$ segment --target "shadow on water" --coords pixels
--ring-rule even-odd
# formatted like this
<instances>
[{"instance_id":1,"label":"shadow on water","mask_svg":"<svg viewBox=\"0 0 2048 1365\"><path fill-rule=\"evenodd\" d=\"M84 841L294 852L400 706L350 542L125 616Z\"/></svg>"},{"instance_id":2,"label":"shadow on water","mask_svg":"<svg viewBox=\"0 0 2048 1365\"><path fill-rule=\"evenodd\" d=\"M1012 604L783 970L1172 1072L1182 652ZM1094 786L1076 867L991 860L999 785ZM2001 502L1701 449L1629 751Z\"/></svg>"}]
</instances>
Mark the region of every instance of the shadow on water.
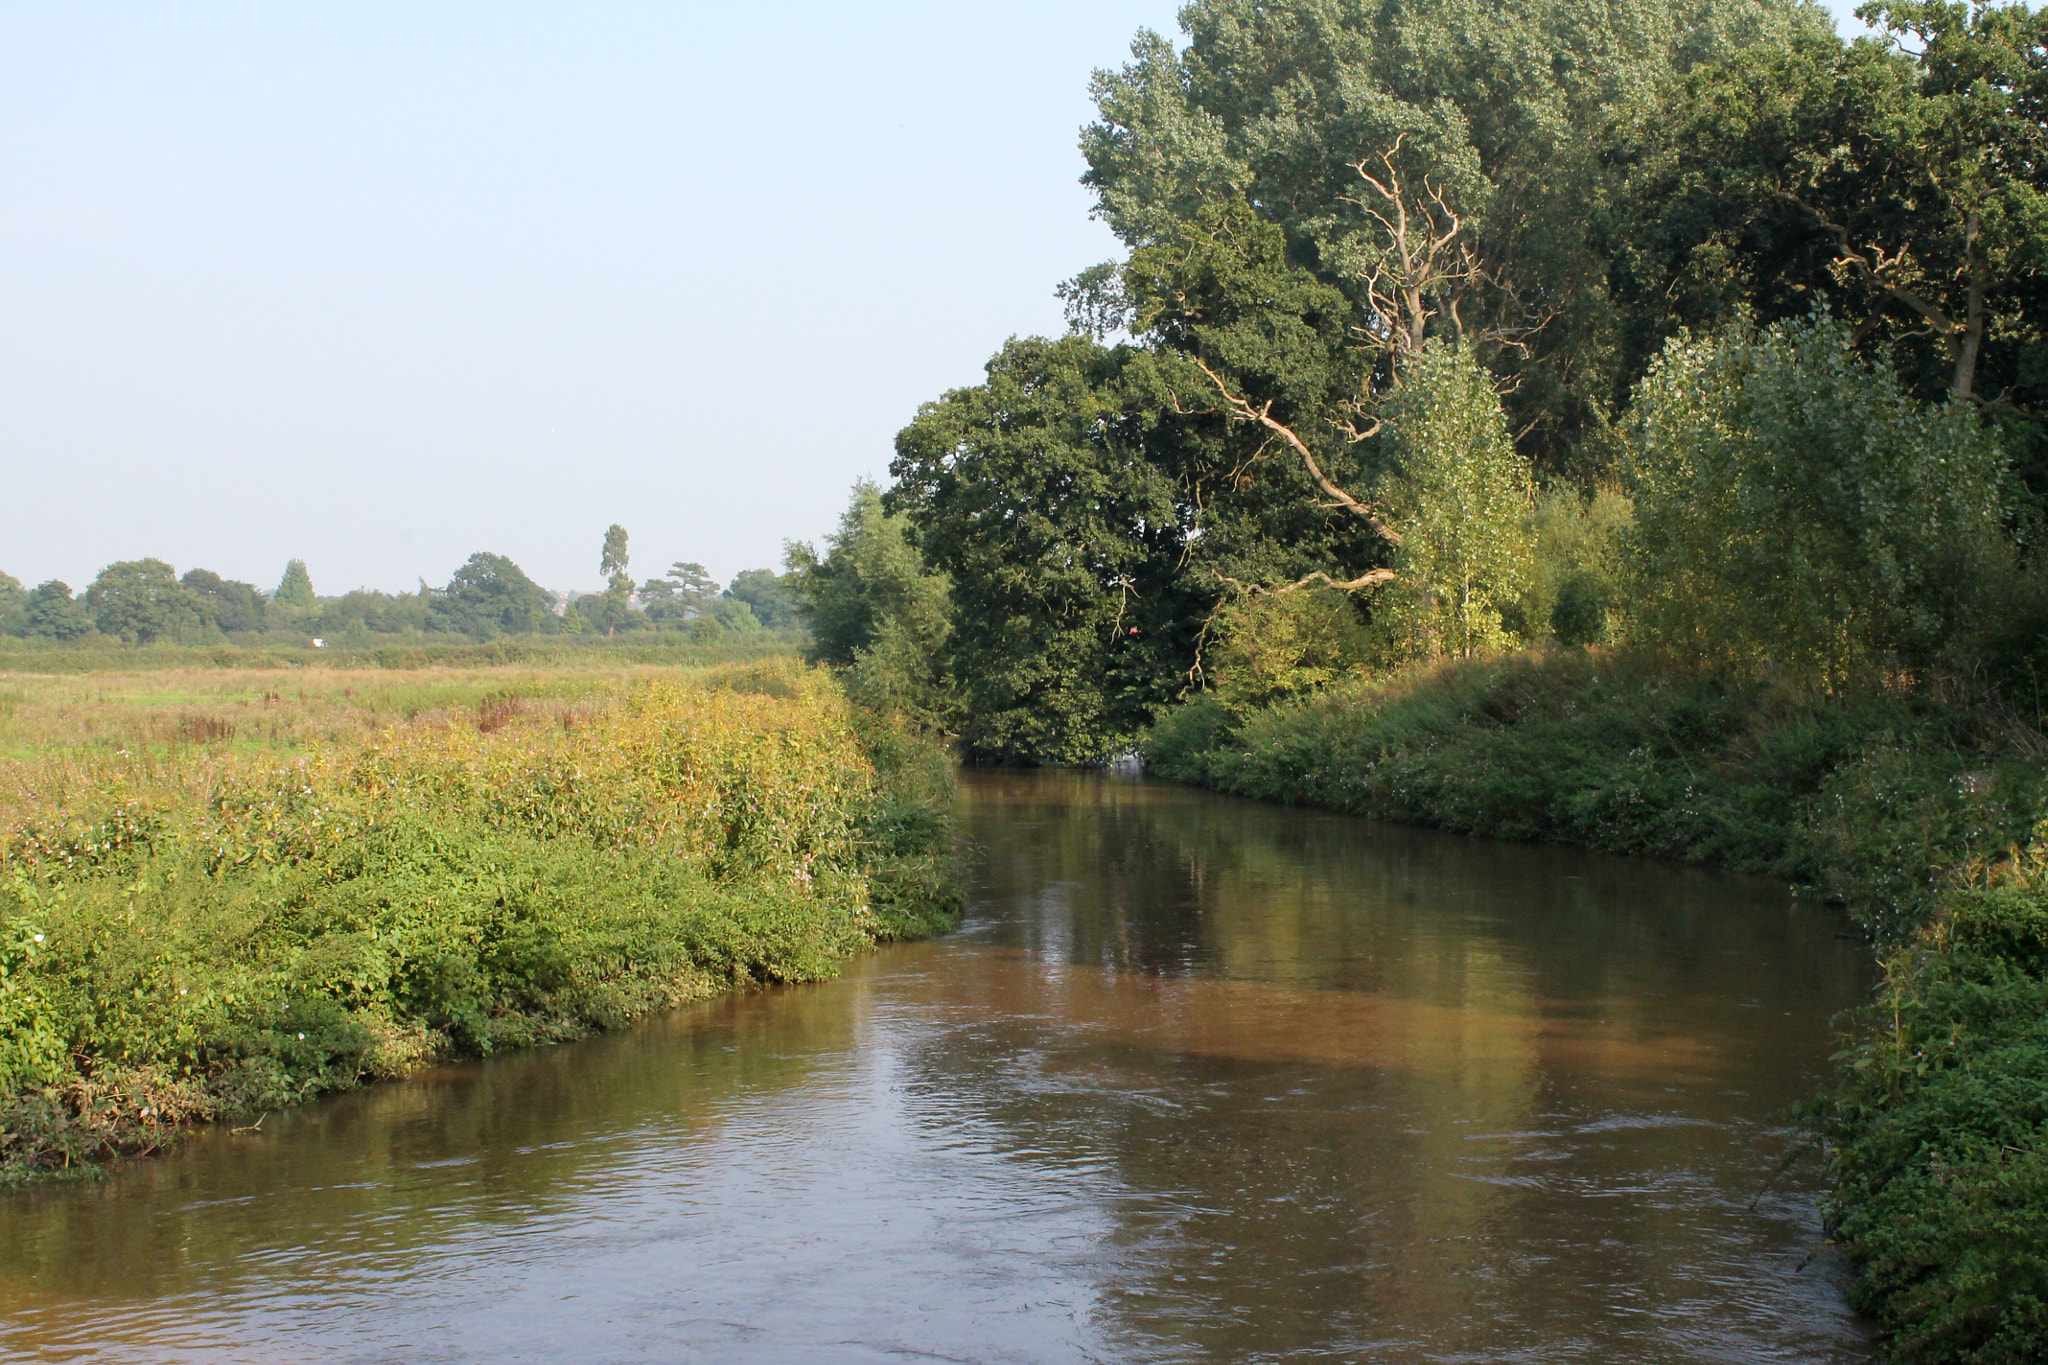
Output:
<instances>
[{"instance_id":1,"label":"shadow on water","mask_svg":"<svg viewBox=\"0 0 2048 1365\"><path fill-rule=\"evenodd\" d=\"M0 1352L11 1358L99 1360L864 1360L1855 1361L1871 1354L1817 1238L1811 1160L1765 1186L1789 1146L1782 1118L1824 1068L1831 1016L1868 991L1870 963L1837 918L1768 884L1647 863L1429 834L1097 774L966 774L963 786L973 882L968 923L952 940L874 953L836 983L712 1002L612 1038L442 1071L269 1118L259 1134L214 1133L105 1182L0 1197Z\"/></svg>"}]
</instances>

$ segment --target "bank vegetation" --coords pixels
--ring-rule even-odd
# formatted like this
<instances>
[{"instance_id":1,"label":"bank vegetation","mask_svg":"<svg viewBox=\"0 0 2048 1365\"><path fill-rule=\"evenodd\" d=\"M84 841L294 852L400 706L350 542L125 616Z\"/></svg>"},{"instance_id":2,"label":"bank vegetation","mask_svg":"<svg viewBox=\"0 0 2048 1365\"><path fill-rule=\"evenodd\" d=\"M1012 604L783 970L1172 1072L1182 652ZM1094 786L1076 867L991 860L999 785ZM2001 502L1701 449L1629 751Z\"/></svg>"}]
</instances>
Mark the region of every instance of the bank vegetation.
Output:
<instances>
[{"instance_id":1,"label":"bank vegetation","mask_svg":"<svg viewBox=\"0 0 2048 1365\"><path fill-rule=\"evenodd\" d=\"M721 990L829 977L847 955L877 940L925 935L951 924L949 767L940 751L850 704L830 677L787 658L686 674L650 669L579 678L499 670L403 677L292 672L0 679L0 727L12 754L0 760L0 1181L17 1181L163 1145L196 1120L260 1121L262 1112L443 1060L569 1039Z\"/></svg>"},{"instance_id":2,"label":"bank vegetation","mask_svg":"<svg viewBox=\"0 0 2048 1365\"><path fill-rule=\"evenodd\" d=\"M1878 0L1859 10L1871 31L1847 42L1819 7L1779 0L1579 6L1548 0L1194 0L1177 38L1141 33L1125 66L1097 73L1084 179L1123 251L1063 284L1069 334L1007 342L978 383L934 398L899 435L890 488L860 488L836 536L790 561L814 641L856 691L989 763L1104 763L1141 748L1156 772L1247 794L1450 828L1768 870L1848 909L1882 957L1885 983L1814 1115L1832 1166L1827 1226L1860 1270L1855 1293L1900 1361L2028 1361L2048 1357L2048 736L2048 386L2048 17L2021 5Z\"/></svg>"}]
</instances>

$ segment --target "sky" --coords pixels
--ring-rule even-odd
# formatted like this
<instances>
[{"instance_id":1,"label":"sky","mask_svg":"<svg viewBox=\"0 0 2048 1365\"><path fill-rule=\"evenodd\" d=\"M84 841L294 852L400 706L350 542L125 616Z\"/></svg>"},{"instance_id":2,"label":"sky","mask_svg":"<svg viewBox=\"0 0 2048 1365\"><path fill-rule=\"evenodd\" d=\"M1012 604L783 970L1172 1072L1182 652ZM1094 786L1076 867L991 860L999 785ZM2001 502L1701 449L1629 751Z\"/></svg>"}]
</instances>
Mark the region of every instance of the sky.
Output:
<instances>
[{"instance_id":1,"label":"sky","mask_svg":"<svg viewBox=\"0 0 2048 1365\"><path fill-rule=\"evenodd\" d=\"M856 478L885 480L894 432L945 389L972 384L1006 336L1063 330L1055 284L1118 252L1078 179L1090 71L1122 62L1137 29L1175 30L1173 0L929 0L925 3L563 3L141 4L0 0L0 572L81 587L108 561L151 556L272 587L291 557L306 559L319 592L440 584L475 550L507 554L549 588L595 588L605 527L626 526L637 577L696 560L718 577L780 562L785 539L816 541L833 528Z\"/></svg>"}]
</instances>

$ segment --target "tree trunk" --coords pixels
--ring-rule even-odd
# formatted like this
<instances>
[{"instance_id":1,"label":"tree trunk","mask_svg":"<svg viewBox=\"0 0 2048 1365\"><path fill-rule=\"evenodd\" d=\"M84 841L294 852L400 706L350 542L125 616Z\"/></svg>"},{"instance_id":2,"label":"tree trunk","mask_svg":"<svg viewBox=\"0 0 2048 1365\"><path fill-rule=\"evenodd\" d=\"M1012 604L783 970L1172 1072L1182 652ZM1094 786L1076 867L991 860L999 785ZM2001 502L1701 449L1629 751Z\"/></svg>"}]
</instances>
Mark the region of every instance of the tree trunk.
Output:
<instances>
[{"instance_id":1,"label":"tree trunk","mask_svg":"<svg viewBox=\"0 0 2048 1365\"><path fill-rule=\"evenodd\" d=\"M1966 215L1965 238L1967 267L1969 274L1965 322L1955 350L1956 368L1952 386L1953 396L1967 401L1973 396L1975 370L1978 362L1985 330L1985 296L1988 284L1988 267L1979 250L1981 224L1978 212L1973 209Z\"/></svg>"}]
</instances>

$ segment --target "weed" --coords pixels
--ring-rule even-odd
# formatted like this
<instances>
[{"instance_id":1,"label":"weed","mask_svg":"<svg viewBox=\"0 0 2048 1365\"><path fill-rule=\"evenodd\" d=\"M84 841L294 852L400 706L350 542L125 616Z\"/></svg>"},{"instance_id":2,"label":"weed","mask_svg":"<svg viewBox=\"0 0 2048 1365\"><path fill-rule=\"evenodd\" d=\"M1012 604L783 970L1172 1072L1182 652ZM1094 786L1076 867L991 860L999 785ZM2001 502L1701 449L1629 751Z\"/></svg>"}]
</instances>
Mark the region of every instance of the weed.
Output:
<instances>
[{"instance_id":1,"label":"weed","mask_svg":"<svg viewBox=\"0 0 2048 1365\"><path fill-rule=\"evenodd\" d=\"M585 680L568 725L526 699L571 690L542 674L469 691L466 725L448 693L420 720L354 736L259 748L53 746L33 761L0 763L0 1171L10 1180L161 1145L189 1120L258 1112L410 1069L435 1056L479 1054L579 1036L718 989L831 976L842 957L875 939L931 932L951 924L956 902L947 873L950 771L938 753L849 706L829 678L788 660L680 678ZM426 700L439 683L412 678L378 699L384 711ZM307 708L334 715L339 689L308 686ZM43 714L76 735L63 704Z\"/></svg>"}]
</instances>

